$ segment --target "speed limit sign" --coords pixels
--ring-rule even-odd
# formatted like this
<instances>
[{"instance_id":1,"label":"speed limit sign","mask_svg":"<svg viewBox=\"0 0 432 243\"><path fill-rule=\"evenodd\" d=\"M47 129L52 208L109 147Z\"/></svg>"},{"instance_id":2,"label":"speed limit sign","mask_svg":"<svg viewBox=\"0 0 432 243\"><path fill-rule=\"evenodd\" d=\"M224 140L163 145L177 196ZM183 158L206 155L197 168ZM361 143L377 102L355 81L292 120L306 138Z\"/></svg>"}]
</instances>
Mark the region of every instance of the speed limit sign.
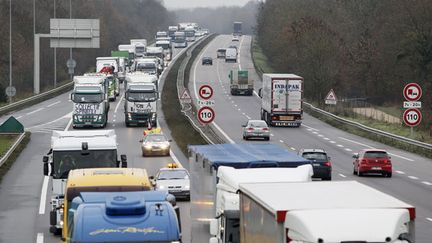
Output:
<instances>
[{"instance_id":1,"label":"speed limit sign","mask_svg":"<svg viewBox=\"0 0 432 243\"><path fill-rule=\"evenodd\" d=\"M205 106L201 108L200 108L197 114L198 118L198 119L201 123L206 124L210 123L214 120L215 116L215 113L213 109L209 107Z\"/></svg>"},{"instance_id":2,"label":"speed limit sign","mask_svg":"<svg viewBox=\"0 0 432 243\"><path fill-rule=\"evenodd\" d=\"M403 118L406 125L411 127L416 126L421 122L422 117L421 113L418 109L413 108L405 110L403 117Z\"/></svg>"}]
</instances>

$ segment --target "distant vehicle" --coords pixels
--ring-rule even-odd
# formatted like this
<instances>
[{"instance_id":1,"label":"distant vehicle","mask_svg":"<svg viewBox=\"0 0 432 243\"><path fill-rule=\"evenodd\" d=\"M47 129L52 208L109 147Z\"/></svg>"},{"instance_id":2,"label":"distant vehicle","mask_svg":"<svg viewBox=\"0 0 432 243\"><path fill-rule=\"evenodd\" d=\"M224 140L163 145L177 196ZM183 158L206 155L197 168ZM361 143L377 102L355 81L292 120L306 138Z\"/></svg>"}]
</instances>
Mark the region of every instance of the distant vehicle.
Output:
<instances>
[{"instance_id":1,"label":"distant vehicle","mask_svg":"<svg viewBox=\"0 0 432 243\"><path fill-rule=\"evenodd\" d=\"M163 134L159 133L160 134L150 134L146 135L142 141L141 147L142 151L142 156L159 155L169 156L170 154L170 144L171 140L168 140Z\"/></svg>"},{"instance_id":2,"label":"distant vehicle","mask_svg":"<svg viewBox=\"0 0 432 243\"><path fill-rule=\"evenodd\" d=\"M190 176L187 170L183 168L161 168L156 175L154 179L154 186L156 190L168 190L169 193L175 195L176 199L183 198L189 201L190 199Z\"/></svg>"},{"instance_id":3,"label":"distant vehicle","mask_svg":"<svg viewBox=\"0 0 432 243\"><path fill-rule=\"evenodd\" d=\"M235 35L233 35L232 40L232 42L239 42L240 40L239 36Z\"/></svg>"},{"instance_id":4,"label":"distant vehicle","mask_svg":"<svg viewBox=\"0 0 432 243\"><path fill-rule=\"evenodd\" d=\"M185 33L185 37L187 42L194 42L196 38L195 35L195 31L194 27L190 26L186 27L184 31Z\"/></svg>"},{"instance_id":5,"label":"distant vehicle","mask_svg":"<svg viewBox=\"0 0 432 243\"><path fill-rule=\"evenodd\" d=\"M146 49L147 45L147 40L145 39L131 39L130 42L131 45L135 46L135 50L134 51L135 57L141 57L145 56Z\"/></svg>"},{"instance_id":6,"label":"distant vehicle","mask_svg":"<svg viewBox=\"0 0 432 243\"><path fill-rule=\"evenodd\" d=\"M247 95L253 95L254 87L254 81L248 76L249 72L246 70L231 70L229 75L230 83L230 91L231 95L238 95L242 94Z\"/></svg>"},{"instance_id":7,"label":"distant vehicle","mask_svg":"<svg viewBox=\"0 0 432 243\"><path fill-rule=\"evenodd\" d=\"M229 48L236 48L234 49L238 50L238 47L235 45L230 45Z\"/></svg>"},{"instance_id":8,"label":"distant vehicle","mask_svg":"<svg viewBox=\"0 0 432 243\"><path fill-rule=\"evenodd\" d=\"M265 121L259 120L249 120L246 124L242 126L243 128L243 140L247 140L251 138L262 138L267 141L270 140L270 133L269 128Z\"/></svg>"},{"instance_id":9,"label":"distant vehicle","mask_svg":"<svg viewBox=\"0 0 432 243\"><path fill-rule=\"evenodd\" d=\"M203 57L202 60L202 65L212 65L213 63L213 59L210 57Z\"/></svg>"},{"instance_id":10,"label":"distant vehicle","mask_svg":"<svg viewBox=\"0 0 432 243\"><path fill-rule=\"evenodd\" d=\"M154 39L158 40L159 38L168 37L168 32L164 31L158 31L156 34L156 38Z\"/></svg>"},{"instance_id":11,"label":"distant vehicle","mask_svg":"<svg viewBox=\"0 0 432 243\"><path fill-rule=\"evenodd\" d=\"M157 41L156 42L155 46L157 47L161 47L163 50L164 57L165 61L170 61L172 58L172 48L171 41L166 39L161 39Z\"/></svg>"},{"instance_id":12,"label":"distant vehicle","mask_svg":"<svg viewBox=\"0 0 432 243\"><path fill-rule=\"evenodd\" d=\"M217 58L225 58L226 53L226 49L224 48L219 48L217 51Z\"/></svg>"},{"instance_id":13,"label":"distant vehicle","mask_svg":"<svg viewBox=\"0 0 432 243\"><path fill-rule=\"evenodd\" d=\"M307 159L312 161L313 165L313 171L314 173L313 178L320 178L323 180L331 180L332 174L332 165L330 161L330 158L325 151L326 150L320 149L302 149L297 153L301 156Z\"/></svg>"},{"instance_id":14,"label":"distant vehicle","mask_svg":"<svg viewBox=\"0 0 432 243\"><path fill-rule=\"evenodd\" d=\"M365 149L353 155L354 160L353 165L354 168L352 173L362 177L365 173L377 173L381 174L385 177L392 177L392 167L391 158L385 150L373 149Z\"/></svg>"},{"instance_id":15,"label":"distant vehicle","mask_svg":"<svg viewBox=\"0 0 432 243\"><path fill-rule=\"evenodd\" d=\"M237 57L238 53L236 48L226 48L225 57L225 62L237 62Z\"/></svg>"},{"instance_id":16,"label":"distant vehicle","mask_svg":"<svg viewBox=\"0 0 432 243\"><path fill-rule=\"evenodd\" d=\"M144 58L136 59L134 65L135 63L135 66L134 71L138 71L146 73L152 75L157 75L155 76L159 77L159 62L155 57L151 57L149 58Z\"/></svg>"},{"instance_id":17,"label":"distant vehicle","mask_svg":"<svg viewBox=\"0 0 432 243\"><path fill-rule=\"evenodd\" d=\"M119 68L120 64L119 57L97 57L96 60L96 71L100 73L107 73L107 72L103 71L107 68L114 68L107 74L112 74L112 75L109 79L109 84L108 95L110 100L113 101L117 98L115 97L120 95L120 85L118 77Z\"/></svg>"},{"instance_id":18,"label":"distant vehicle","mask_svg":"<svg viewBox=\"0 0 432 243\"><path fill-rule=\"evenodd\" d=\"M175 48L186 48L188 44L186 40L185 34L186 33L182 31L178 31L174 33L174 37L173 46Z\"/></svg>"},{"instance_id":19,"label":"distant vehicle","mask_svg":"<svg viewBox=\"0 0 432 243\"><path fill-rule=\"evenodd\" d=\"M173 41L174 39L174 33L178 31L178 26L169 26L168 29L168 35Z\"/></svg>"},{"instance_id":20,"label":"distant vehicle","mask_svg":"<svg viewBox=\"0 0 432 243\"><path fill-rule=\"evenodd\" d=\"M236 35L241 36L242 34L242 22L234 22L233 25L233 35Z\"/></svg>"}]
</instances>

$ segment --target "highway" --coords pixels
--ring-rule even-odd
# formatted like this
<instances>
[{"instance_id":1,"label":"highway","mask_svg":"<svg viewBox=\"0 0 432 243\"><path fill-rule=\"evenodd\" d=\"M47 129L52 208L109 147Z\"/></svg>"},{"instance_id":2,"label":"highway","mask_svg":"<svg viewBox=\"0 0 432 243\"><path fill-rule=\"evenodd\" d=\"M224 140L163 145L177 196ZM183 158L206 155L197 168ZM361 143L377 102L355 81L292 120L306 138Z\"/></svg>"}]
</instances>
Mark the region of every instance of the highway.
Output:
<instances>
[{"instance_id":1,"label":"highway","mask_svg":"<svg viewBox=\"0 0 432 243\"><path fill-rule=\"evenodd\" d=\"M370 186L380 191L387 193L416 207L417 216L416 223L416 242L426 243L431 242L432 236L432 180L432 160L354 135L344 132L306 114L304 114L304 122L300 128L271 127L271 143L279 144L294 152L301 148L324 148L331 157L333 167L332 180L355 180ZM256 91L261 87L261 79L255 72L250 52L251 36L243 36L239 42L231 42L232 35L221 35L214 39L202 52L194 63L189 87L192 96L196 99L199 87L204 84L211 85L214 91L215 109L216 116L214 125L225 138L232 143L243 143L241 131L241 126L249 119L260 119L260 99L257 95L251 96L232 96L229 91L229 82L228 75L231 68L240 68L249 70L252 74ZM353 175L352 154L366 148L384 148L391 154L394 172L392 178L386 178L375 176L358 177ZM239 59L237 63L225 63L224 59L216 59L216 52L217 48L225 48L232 44L239 46ZM204 55L213 57L213 66L201 66L201 59ZM202 226L208 214L193 216L202 221L193 227L204 229L208 231L208 227ZM196 207L211 209L211 207L192 203L192 210ZM251 143L267 143L263 141L247 141ZM308 83L305 79L305 89L309 88Z\"/></svg>"}]
</instances>

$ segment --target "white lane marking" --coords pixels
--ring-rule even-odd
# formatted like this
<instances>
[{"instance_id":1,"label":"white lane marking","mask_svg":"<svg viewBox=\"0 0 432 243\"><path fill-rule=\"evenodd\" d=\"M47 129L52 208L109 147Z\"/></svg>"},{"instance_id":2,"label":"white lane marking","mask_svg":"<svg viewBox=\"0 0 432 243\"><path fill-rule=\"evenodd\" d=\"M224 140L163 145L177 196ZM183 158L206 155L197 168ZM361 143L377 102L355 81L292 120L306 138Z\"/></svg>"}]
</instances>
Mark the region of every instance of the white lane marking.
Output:
<instances>
[{"instance_id":1,"label":"white lane marking","mask_svg":"<svg viewBox=\"0 0 432 243\"><path fill-rule=\"evenodd\" d=\"M179 160L178 159L175 155L173 151L171 149L170 151L170 155L173 160L178 166L178 167L183 168L183 167Z\"/></svg>"},{"instance_id":2,"label":"white lane marking","mask_svg":"<svg viewBox=\"0 0 432 243\"><path fill-rule=\"evenodd\" d=\"M233 105L236 107L239 105L235 104Z\"/></svg>"},{"instance_id":3,"label":"white lane marking","mask_svg":"<svg viewBox=\"0 0 432 243\"><path fill-rule=\"evenodd\" d=\"M296 149L297 148L291 147L290 148L290 149L295 151Z\"/></svg>"},{"instance_id":4,"label":"white lane marking","mask_svg":"<svg viewBox=\"0 0 432 243\"><path fill-rule=\"evenodd\" d=\"M376 149L373 147L368 145L355 141L345 138L341 137L337 137L339 138L356 144L364 146L371 149ZM415 160L408 158L395 154L391 153L387 153L389 154L395 157L396 157L407 160L412 162Z\"/></svg>"},{"instance_id":5,"label":"white lane marking","mask_svg":"<svg viewBox=\"0 0 432 243\"><path fill-rule=\"evenodd\" d=\"M313 130L309 128L309 129L306 130L311 131Z\"/></svg>"},{"instance_id":6,"label":"white lane marking","mask_svg":"<svg viewBox=\"0 0 432 243\"><path fill-rule=\"evenodd\" d=\"M324 137L324 135L320 134L318 134L318 137Z\"/></svg>"},{"instance_id":7,"label":"white lane marking","mask_svg":"<svg viewBox=\"0 0 432 243\"><path fill-rule=\"evenodd\" d=\"M419 179L417 178L419 177L412 176L408 176L408 178L415 180Z\"/></svg>"},{"instance_id":8,"label":"white lane marking","mask_svg":"<svg viewBox=\"0 0 432 243\"><path fill-rule=\"evenodd\" d=\"M221 134L229 141L229 143L233 144L235 143L234 140L232 140L219 126L215 123L217 122L213 122L213 126L214 125L216 129L218 129Z\"/></svg>"},{"instance_id":9,"label":"white lane marking","mask_svg":"<svg viewBox=\"0 0 432 243\"><path fill-rule=\"evenodd\" d=\"M44 234L42 233L37 233L36 242L37 243L43 243L44 241Z\"/></svg>"},{"instance_id":10,"label":"white lane marking","mask_svg":"<svg viewBox=\"0 0 432 243\"><path fill-rule=\"evenodd\" d=\"M405 174L405 172L397 170L396 172L395 170L396 173L401 174Z\"/></svg>"},{"instance_id":11,"label":"white lane marking","mask_svg":"<svg viewBox=\"0 0 432 243\"><path fill-rule=\"evenodd\" d=\"M63 116L52 121L45 123L37 125L30 127L26 128L29 130L39 127L48 125L54 123L63 119L71 117L72 113L71 111L70 113L66 114Z\"/></svg>"},{"instance_id":12,"label":"white lane marking","mask_svg":"<svg viewBox=\"0 0 432 243\"><path fill-rule=\"evenodd\" d=\"M428 221L432 222L432 218L426 218Z\"/></svg>"},{"instance_id":13,"label":"white lane marking","mask_svg":"<svg viewBox=\"0 0 432 243\"><path fill-rule=\"evenodd\" d=\"M339 144L338 143L337 147L342 147L340 148L345 147L343 145Z\"/></svg>"},{"instance_id":14,"label":"white lane marking","mask_svg":"<svg viewBox=\"0 0 432 243\"><path fill-rule=\"evenodd\" d=\"M193 73L194 73L193 78L193 83L195 98L198 98L199 97L197 92L196 81L196 72L198 65L199 62L196 62L195 65ZM212 45L208 44L207 44L206 48L201 52L200 57L196 60L201 60L203 56L206 53L207 49Z\"/></svg>"},{"instance_id":15,"label":"white lane marking","mask_svg":"<svg viewBox=\"0 0 432 243\"><path fill-rule=\"evenodd\" d=\"M333 144L337 142L334 141L328 141Z\"/></svg>"},{"instance_id":16,"label":"white lane marking","mask_svg":"<svg viewBox=\"0 0 432 243\"><path fill-rule=\"evenodd\" d=\"M20 116L16 117L16 119L19 119L23 117L24 116Z\"/></svg>"},{"instance_id":17,"label":"white lane marking","mask_svg":"<svg viewBox=\"0 0 432 243\"><path fill-rule=\"evenodd\" d=\"M67 125L64 130L65 131L69 130L70 126L72 125L73 119L72 117L71 117Z\"/></svg>"},{"instance_id":18,"label":"white lane marking","mask_svg":"<svg viewBox=\"0 0 432 243\"><path fill-rule=\"evenodd\" d=\"M40 111L44 109L45 108L40 108L38 109L37 109L33 111L26 113L26 115L30 115Z\"/></svg>"},{"instance_id":19,"label":"white lane marking","mask_svg":"<svg viewBox=\"0 0 432 243\"><path fill-rule=\"evenodd\" d=\"M325 140L331 140L329 138L325 137L322 138Z\"/></svg>"},{"instance_id":20,"label":"white lane marking","mask_svg":"<svg viewBox=\"0 0 432 243\"><path fill-rule=\"evenodd\" d=\"M238 111L241 111L240 107L239 109L238 107Z\"/></svg>"},{"instance_id":21,"label":"white lane marking","mask_svg":"<svg viewBox=\"0 0 432 243\"><path fill-rule=\"evenodd\" d=\"M115 108L114 114L115 113L117 113L117 111L120 105L123 101L123 99L125 95L125 93L123 93L123 94L120 99L120 100L117 104Z\"/></svg>"},{"instance_id":22,"label":"white lane marking","mask_svg":"<svg viewBox=\"0 0 432 243\"><path fill-rule=\"evenodd\" d=\"M339 174L339 176L342 176L340 177L346 178L346 176L342 174Z\"/></svg>"},{"instance_id":23,"label":"white lane marking","mask_svg":"<svg viewBox=\"0 0 432 243\"><path fill-rule=\"evenodd\" d=\"M319 133L315 131L311 132L314 134L318 134Z\"/></svg>"},{"instance_id":24,"label":"white lane marking","mask_svg":"<svg viewBox=\"0 0 432 243\"><path fill-rule=\"evenodd\" d=\"M274 135L275 134L271 134L269 135L273 137Z\"/></svg>"},{"instance_id":25,"label":"white lane marking","mask_svg":"<svg viewBox=\"0 0 432 243\"><path fill-rule=\"evenodd\" d=\"M62 102L60 101L56 101L58 102L55 102L51 104L46 106L48 108L60 103Z\"/></svg>"},{"instance_id":26,"label":"white lane marking","mask_svg":"<svg viewBox=\"0 0 432 243\"><path fill-rule=\"evenodd\" d=\"M49 176L44 176L43 183L41 191L40 203L39 208L39 214L45 214L46 199L47 195L47 189L49 180Z\"/></svg>"},{"instance_id":27,"label":"white lane marking","mask_svg":"<svg viewBox=\"0 0 432 243\"><path fill-rule=\"evenodd\" d=\"M430 186L432 185L432 183L427 181L422 181L423 184Z\"/></svg>"},{"instance_id":28,"label":"white lane marking","mask_svg":"<svg viewBox=\"0 0 432 243\"><path fill-rule=\"evenodd\" d=\"M112 122L114 123L116 120L117 119L113 119Z\"/></svg>"},{"instance_id":29,"label":"white lane marking","mask_svg":"<svg viewBox=\"0 0 432 243\"><path fill-rule=\"evenodd\" d=\"M255 90L254 89L253 94L259 98L261 98Z\"/></svg>"},{"instance_id":30,"label":"white lane marking","mask_svg":"<svg viewBox=\"0 0 432 243\"><path fill-rule=\"evenodd\" d=\"M310 129L315 131L319 131L319 130L304 124L303 122L302 125L303 126L307 128L308 128L308 131Z\"/></svg>"},{"instance_id":31,"label":"white lane marking","mask_svg":"<svg viewBox=\"0 0 432 243\"><path fill-rule=\"evenodd\" d=\"M284 141L283 140L279 140L280 143L284 143Z\"/></svg>"},{"instance_id":32,"label":"white lane marking","mask_svg":"<svg viewBox=\"0 0 432 243\"><path fill-rule=\"evenodd\" d=\"M243 37L242 35L241 40L239 44L239 46L238 50L239 48L238 57L239 55L238 62L239 70L243 69L242 68L241 65L241 49L244 38L244 36Z\"/></svg>"},{"instance_id":33,"label":"white lane marking","mask_svg":"<svg viewBox=\"0 0 432 243\"><path fill-rule=\"evenodd\" d=\"M350 152L351 151L353 150L349 148L345 148L345 150Z\"/></svg>"},{"instance_id":34,"label":"white lane marking","mask_svg":"<svg viewBox=\"0 0 432 243\"><path fill-rule=\"evenodd\" d=\"M250 117L247 115L246 114L247 119L251 119L251 117Z\"/></svg>"}]
</instances>

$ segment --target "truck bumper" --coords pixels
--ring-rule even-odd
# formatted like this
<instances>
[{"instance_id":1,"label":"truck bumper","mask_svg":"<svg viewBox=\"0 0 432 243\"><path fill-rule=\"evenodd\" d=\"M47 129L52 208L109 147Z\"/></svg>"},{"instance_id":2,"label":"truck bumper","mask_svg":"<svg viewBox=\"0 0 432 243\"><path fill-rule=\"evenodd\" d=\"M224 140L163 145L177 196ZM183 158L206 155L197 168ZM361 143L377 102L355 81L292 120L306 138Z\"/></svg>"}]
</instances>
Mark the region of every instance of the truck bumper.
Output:
<instances>
[{"instance_id":1,"label":"truck bumper","mask_svg":"<svg viewBox=\"0 0 432 243\"><path fill-rule=\"evenodd\" d=\"M156 124L156 122L157 118L156 113L125 113L125 121L127 124L128 125L144 125L146 126L149 120L154 124Z\"/></svg>"},{"instance_id":2,"label":"truck bumper","mask_svg":"<svg viewBox=\"0 0 432 243\"><path fill-rule=\"evenodd\" d=\"M73 115L73 119L72 126L75 128L94 127L104 127L106 123L106 119L104 114L100 115L102 116L100 120L98 120L92 116L83 116L79 117L75 115Z\"/></svg>"},{"instance_id":3,"label":"truck bumper","mask_svg":"<svg viewBox=\"0 0 432 243\"><path fill-rule=\"evenodd\" d=\"M234 95L247 95L249 96L253 95L253 89L248 89L250 88L246 89L232 88L231 89L231 94Z\"/></svg>"}]
</instances>

